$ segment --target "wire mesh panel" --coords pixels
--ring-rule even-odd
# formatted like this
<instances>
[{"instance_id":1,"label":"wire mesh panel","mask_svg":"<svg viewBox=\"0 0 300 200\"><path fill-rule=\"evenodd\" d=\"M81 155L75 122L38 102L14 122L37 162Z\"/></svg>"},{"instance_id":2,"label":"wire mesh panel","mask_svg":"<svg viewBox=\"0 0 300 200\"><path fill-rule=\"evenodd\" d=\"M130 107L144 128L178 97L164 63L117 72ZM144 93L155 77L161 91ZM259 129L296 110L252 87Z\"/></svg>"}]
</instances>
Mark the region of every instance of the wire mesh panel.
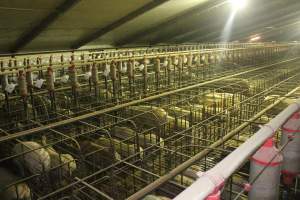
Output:
<instances>
[{"instance_id":1,"label":"wire mesh panel","mask_svg":"<svg viewBox=\"0 0 300 200\"><path fill-rule=\"evenodd\" d=\"M17 199L101 199L125 199L177 167L200 152L207 151L205 155L189 167L155 190L152 194L166 198L172 198L194 182L197 177L197 172L208 170L254 133L260 123L264 123L281 109L274 109L254 121L249 121L251 117L296 86L299 76L298 61L286 56L287 46L274 46L268 47L252 47L230 51L195 51L181 53L175 52L163 52L166 55L140 56L123 59L79 64L67 68L53 66L45 70L42 66L33 70L31 75L37 74L36 84L45 76L47 83L39 88L26 86L29 94L21 95L23 75L5 69L2 74L2 79L8 78L10 85L14 77L18 77L18 88L10 93L5 90L2 99L2 109L0 129L0 174L12 174L3 181L2 194L17 195ZM231 178L231 184L225 187L224 198L232 199L238 190L240 179L247 177L248 172L246 167ZM244 123L249 123L232 138L213 149L208 147ZM51 82L54 78L61 81L55 83ZM124 64L127 69L122 71ZM98 53L93 51L93 57Z\"/></svg>"}]
</instances>

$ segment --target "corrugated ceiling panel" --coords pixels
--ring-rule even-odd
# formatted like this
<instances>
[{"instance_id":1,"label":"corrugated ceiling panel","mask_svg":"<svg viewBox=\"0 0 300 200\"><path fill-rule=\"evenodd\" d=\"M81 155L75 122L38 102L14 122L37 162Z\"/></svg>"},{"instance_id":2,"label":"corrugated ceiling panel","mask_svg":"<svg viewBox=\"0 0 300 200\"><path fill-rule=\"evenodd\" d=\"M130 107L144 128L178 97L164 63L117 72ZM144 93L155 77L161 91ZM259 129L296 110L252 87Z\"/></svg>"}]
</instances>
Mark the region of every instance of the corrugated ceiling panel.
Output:
<instances>
[{"instance_id":1,"label":"corrugated ceiling panel","mask_svg":"<svg viewBox=\"0 0 300 200\"><path fill-rule=\"evenodd\" d=\"M76 5L62 16L55 22L45 31L28 45L23 49L27 50L50 49L66 49L70 48L71 44L80 38L87 34L91 33L97 29L105 26L113 22L151 1L149 0L83 0Z\"/></svg>"},{"instance_id":2,"label":"corrugated ceiling panel","mask_svg":"<svg viewBox=\"0 0 300 200\"><path fill-rule=\"evenodd\" d=\"M98 39L85 46L88 47L101 44L111 43L118 41L127 36L137 32L148 28L172 18L181 13L197 5L208 0L171 0L163 4L154 9L153 9L131 21Z\"/></svg>"},{"instance_id":3,"label":"corrugated ceiling panel","mask_svg":"<svg viewBox=\"0 0 300 200\"><path fill-rule=\"evenodd\" d=\"M58 5L63 1L61 0L42 1L40 0L1 0L0 3L0 52L7 52L21 35L23 33L38 23L54 9Z\"/></svg>"},{"instance_id":4,"label":"corrugated ceiling panel","mask_svg":"<svg viewBox=\"0 0 300 200\"><path fill-rule=\"evenodd\" d=\"M169 0L169 1L141 15L99 38L84 47L108 47L118 42L127 37L156 26L179 16L183 13L188 12L196 6L201 5L199 13L192 14L187 17L179 18L171 24L160 29L154 32L146 32L144 37L136 38L130 45L141 44L147 44L150 42L172 43L177 42L220 41L219 38L231 12L228 8L228 4L224 7L202 15L201 11L205 12L206 8L204 5L223 0ZM53 23L37 37L20 51L55 50L69 49L73 43L85 36L89 35L100 28L104 27L149 3L152 0L82 0L68 11L64 13ZM249 39L250 34L263 33L265 38L269 37L273 40L298 40L300 37L300 31L296 28L298 24L285 27L285 25L299 21L300 7L300 0L290 0L287 2L280 0L250 0L247 8L241 12L236 16L232 30L232 39ZM0 0L0 53L7 53L12 47L20 36L37 25L40 21L53 12L56 7L64 2L64 0Z\"/></svg>"},{"instance_id":5,"label":"corrugated ceiling panel","mask_svg":"<svg viewBox=\"0 0 300 200\"><path fill-rule=\"evenodd\" d=\"M135 42L139 43L143 43L148 42L153 43L166 43L172 41L177 35L185 34L189 32L197 29L206 30L206 33L209 34L208 28L217 24L221 24L221 28L220 26L219 29L223 29L222 28L230 14L228 8L228 4L220 4L216 3L211 6L204 8L206 9L201 9L201 8L188 16L184 18L179 19L175 22L161 30L159 30L140 39Z\"/></svg>"}]
</instances>

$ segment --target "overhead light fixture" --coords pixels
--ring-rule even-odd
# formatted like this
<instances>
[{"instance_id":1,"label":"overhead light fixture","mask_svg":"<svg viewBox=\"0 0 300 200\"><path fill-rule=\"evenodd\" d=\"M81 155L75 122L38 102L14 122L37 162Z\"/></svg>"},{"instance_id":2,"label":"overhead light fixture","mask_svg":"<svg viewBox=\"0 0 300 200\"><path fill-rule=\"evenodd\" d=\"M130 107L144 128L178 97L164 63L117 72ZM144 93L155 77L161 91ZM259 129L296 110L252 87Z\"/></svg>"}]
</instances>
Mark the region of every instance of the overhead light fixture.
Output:
<instances>
[{"instance_id":1,"label":"overhead light fixture","mask_svg":"<svg viewBox=\"0 0 300 200\"><path fill-rule=\"evenodd\" d=\"M255 36L251 38L250 37L250 42L254 42L260 40L262 38L259 36Z\"/></svg>"},{"instance_id":2,"label":"overhead light fixture","mask_svg":"<svg viewBox=\"0 0 300 200\"><path fill-rule=\"evenodd\" d=\"M234 10L239 10L245 8L247 4L247 0L229 0L229 1L232 6Z\"/></svg>"},{"instance_id":3,"label":"overhead light fixture","mask_svg":"<svg viewBox=\"0 0 300 200\"><path fill-rule=\"evenodd\" d=\"M221 38L221 42L226 42L230 41L230 38L232 29L234 22L234 20L238 10L244 8L246 6L247 2L247 0L229 0L224 2L229 2L233 8L233 9L229 16L228 20L227 20L221 35L220 38Z\"/></svg>"}]
</instances>

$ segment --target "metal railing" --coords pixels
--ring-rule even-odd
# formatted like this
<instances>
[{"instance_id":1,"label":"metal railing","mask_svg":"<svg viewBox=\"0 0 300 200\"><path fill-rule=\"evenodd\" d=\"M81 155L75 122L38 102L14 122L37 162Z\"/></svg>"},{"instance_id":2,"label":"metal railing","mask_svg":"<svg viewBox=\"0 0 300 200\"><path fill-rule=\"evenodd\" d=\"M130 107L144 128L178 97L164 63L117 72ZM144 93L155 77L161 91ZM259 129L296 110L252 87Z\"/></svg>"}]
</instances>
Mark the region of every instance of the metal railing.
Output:
<instances>
[{"instance_id":1,"label":"metal railing","mask_svg":"<svg viewBox=\"0 0 300 200\"><path fill-rule=\"evenodd\" d=\"M275 132L296 112L300 110L300 99L297 99L294 103L290 105L267 124L263 125L261 129L251 137L243 144L231 153L220 162L207 172L203 173L198 180L176 197L174 200L183 200L187 199L196 200L204 200L211 194L227 180L248 160L250 156L254 154L256 150L264 144L269 138L274 136ZM275 103L280 103L285 97L281 97L283 98L278 99ZM289 95L300 88L296 88L287 95Z\"/></svg>"}]
</instances>

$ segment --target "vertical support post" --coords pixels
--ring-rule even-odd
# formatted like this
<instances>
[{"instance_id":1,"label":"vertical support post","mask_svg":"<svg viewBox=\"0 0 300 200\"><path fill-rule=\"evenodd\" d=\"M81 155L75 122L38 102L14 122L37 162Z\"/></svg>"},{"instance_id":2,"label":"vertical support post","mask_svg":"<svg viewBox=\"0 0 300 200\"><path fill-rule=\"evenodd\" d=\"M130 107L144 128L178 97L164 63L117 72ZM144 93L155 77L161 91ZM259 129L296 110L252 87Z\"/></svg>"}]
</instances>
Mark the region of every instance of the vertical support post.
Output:
<instances>
[{"instance_id":1,"label":"vertical support post","mask_svg":"<svg viewBox=\"0 0 300 200\"><path fill-rule=\"evenodd\" d=\"M54 89L55 91L54 81L55 77L54 79L54 74L53 70L51 66L51 63L49 68L48 66L46 80L47 91L48 90L51 102L51 104L52 110L56 111L56 104L55 97L55 93Z\"/></svg>"},{"instance_id":2,"label":"vertical support post","mask_svg":"<svg viewBox=\"0 0 300 200\"><path fill-rule=\"evenodd\" d=\"M155 60L155 77L156 81L155 79L156 85L156 89L158 92L160 85L160 60L161 59L157 58Z\"/></svg>"},{"instance_id":3,"label":"vertical support post","mask_svg":"<svg viewBox=\"0 0 300 200\"><path fill-rule=\"evenodd\" d=\"M134 81L134 60L130 60L128 64L127 73L128 77L129 85L130 96L133 97L134 95L133 83Z\"/></svg>"},{"instance_id":4,"label":"vertical support post","mask_svg":"<svg viewBox=\"0 0 300 200\"><path fill-rule=\"evenodd\" d=\"M28 119L28 108L27 101L28 91L27 87L26 78L24 74L24 71L22 70L19 71L18 79L19 93L23 100L24 107L25 119L29 120Z\"/></svg>"},{"instance_id":5,"label":"vertical support post","mask_svg":"<svg viewBox=\"0 0 300 200\"><path fill-rule=\"evenodd\" d=\"M73 96L74 100L74 104L77 109L78 107L78 91L79 85L78 80L77 73L73 60L74 62L74 57L72 54L71 61L71 66L69 68L69 72L70 82L72 89Z\"/></svg>"},{"instance_id":6,"label":"vertical support post","mask_svg":"<svg viewBox=\"0 0 300 200\"><path fill-rule=\"evenodd\" d=\"M112 79L113 99L112 101L117 101L117 86L116 82L117 78L117 66L115 61L112 61L110 67L111 79Z\"/></svg>"}]
</instances>

